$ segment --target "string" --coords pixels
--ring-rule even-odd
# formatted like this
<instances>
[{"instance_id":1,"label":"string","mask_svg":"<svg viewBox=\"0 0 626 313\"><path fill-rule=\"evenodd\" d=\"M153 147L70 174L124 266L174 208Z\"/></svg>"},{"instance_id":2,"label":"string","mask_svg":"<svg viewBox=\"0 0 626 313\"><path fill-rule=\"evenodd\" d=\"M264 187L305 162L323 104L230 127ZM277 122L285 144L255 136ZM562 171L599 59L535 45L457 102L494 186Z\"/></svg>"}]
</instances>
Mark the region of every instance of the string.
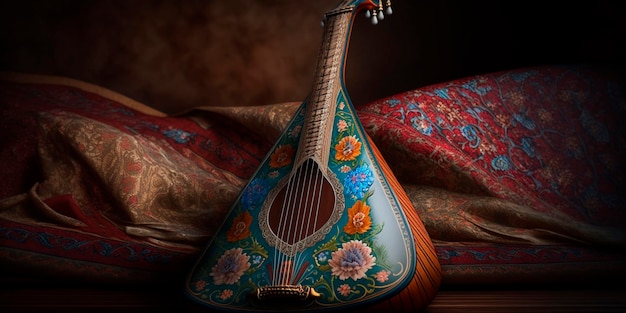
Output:
<instances>
[{"instance_id":1,"label":"string","mask_svg":"<svg viewBox=\"0 0 626 313\"><path fill-rule=\"evenodd\" d=\"M299 208L309 208L308 200L312 184L307 184L310 180L312 173L309 167L311 163L310 160L307 160L306 164L303 165L306 174L304 175L305 179L302 181L298 182L306 184L302 187L300 194L300 203ZM294 230L293 235L294 236L291 254L294 254L297 250L297 246L298 242L302 239L302 231L305 229L304 224L307 221L304 218L305 213L303 209L301 212L303 214L298 214L298 221ZM293 272L297 264L292 267L292 277L294 277ZM307 189L305 194L304 188ZM304 199L304 206L302 203ZM291 213L294 214L295 211Z\"/></svg>"},{"instance_id":2,"label":"string","mask_svg":"<svg viewBox=\"0 0 626 313\"><path fill-rule=\"evenodd\" d=\"M296 207L291 207L286 209L286 213L290 215L288 226L289 231L285 235L286 243L292 242L290 252L285 254L285 268L283 280L283 284L288 284L290 276L288 273L292 273L294 267L292 263L288 263L292 257L287 256L292 254L295 244L299 238L295 238L296 231L299 227L301 215L298 209L306 206L306 197L303 197L303 189L307 186L301 184L307 181L309 171L304 164L298 168L298 175L295 182L297 184L295 189L297 193L294 197L298 197L298 203ZM294 223L294 216L296 220Z\"/></svg>"},{"instance_id":3,"label":"string","mask_svg":"<svg viewBox=\"0 0 626 313\"><path fill-rule=\"evenodd\" d=\"M285 188L285 194L281 209L277 233L278 238L283 238L277 242L277 247L274 251L274 271L272 275L272 283L283 285L293 284L293 279L298 277L296 271L303 263L303 254L296 251L303 250L303 240L317 229L320 208L322 204L324 177L315 162L309 159L299 167L289 179Z\"/></svg>"},{"instance_id":4,"label":"string","mask_svg":"<svg viewBox=\"0 0 626 313\"><path fill-rule=\"evenodd\" d=\"M322 201L324 178L315 162L311 161L311 177L315 172L315 179L311 178L310 181L312 182L309 186L309 192L313 185L313 191L307 194L307 199L311 200L308 206L308 215L306 221L306 228L305 235L300 234L299 239L301 242L308 234L312 234L317 228L317 224L319 217L319 212ZM294 277L297 277L297 273L295 273L295 269L303 265L303 253L297 253L295 257L294 265ZM299 247L302 252L304 247ZM312 215L313 217L312 223L311 220Z\"/></svg>"},{"instance_id":5,"label":"string","mask_svg":"<svg viewBox=\"0 0 626 313\"><path fill-rule=\"evenodd\" d=\"M285 220L286 219L285 215L288 210L284 210L291 205L292 195L294 193L293 189L297 188L297 184L293 184L294 176L300 175L298 170L295 174L290 177L287 184L286 189L285 195L283 201L282 208L279 220L277 234L277 238L283 238L282 235L284 234L286 225ZM274 270L272 276L272 283L276 284L280 284L278 279L282 279L281 274L281 265L284 260L283 254L279 251L283 250L283 242L277 240L277 249L274 250L274 262L273 266Z\"/></svg>"},{"instance_id":6,"label":"string","mask_svg":"<svg viewBox=\"0 0 626 313\"><path fill-rule=\"evenodd\" d=\"M293 225L298 223L293 221L298 212L298 208L302 207L303 197L302 199L301 185L308 172L303 163L289 179L279 221L279 225L278 238L282 238L278 246L279 249L275 250L275 262L274 267L276 270L276 276L274 282L283 285L287 285L289 276L289 254L287 248L291 238L295 242L297 238L293 238Z\"/></svg>"},{"instance_id":7,"label":"string","mask_svg":"<svg viewBox=\"0 0 626 313\"><path fill-rule=\"evenodd\" d=\"M295 252L299 250L299 245L302 239L309 233L310 229L312 210L311 206L312 202L312 195L318 187L312 177L316 169L314 161L309 160L309 166L307 169L307 179L304 183L308 182L306 194L305 198L307 202L304 207L307 209L306 215L306 219L304 214L302 214L302 227L300 227L299 233L296 238L298 239L294 244L293 248L295 249L294 253L294 265L293 269L294 273L292 273L293 277L296 277L295 273L295 269L300 267L300 257Z\"/></svg>"}]
</instances>

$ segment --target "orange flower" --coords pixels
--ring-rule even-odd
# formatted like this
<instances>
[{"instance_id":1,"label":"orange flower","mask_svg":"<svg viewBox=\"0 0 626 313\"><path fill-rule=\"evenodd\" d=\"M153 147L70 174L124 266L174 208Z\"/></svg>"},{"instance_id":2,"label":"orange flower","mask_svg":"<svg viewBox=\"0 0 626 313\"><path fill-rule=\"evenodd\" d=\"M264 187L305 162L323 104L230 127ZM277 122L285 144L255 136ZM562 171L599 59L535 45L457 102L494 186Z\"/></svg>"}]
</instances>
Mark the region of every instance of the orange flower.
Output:
<instances>
[{"instance_id":1,"label":"orange flower","mask_svg":"<svg viewBox=\"0 0 626 313\"><path fill-rule=\"evenodd\" d=\"M369 215L370 211L370 207L360 200L358 200L348 211L348 222L344 228L344 231L348 234L364 233L370 229L371 225L371 219Z\"/></svg>"},{"instance_id":2,"label":"orange flower","mask_svg":"<svg viewBox=\"0 0 626 313\"><path fill-rule=\"evenodd\" d=\"M231 227L228 231L226 235L227 235L227 241L233 242L244 239L250 235L249 227L252 222L252 216L246 211L236 216Z\"/></svg>"},{"instance_id":3,"label":"orange flower","mask_svg":"<svg viewBox=\"0 0 626 313\"><path fill-rule=\"evenodd\" d=\"M335 159L342 161L346 161L353 160L360 155L361 151L361 144L355 136L347 136L342 138L339 142L335 147L336 152Z\"/></svg>"},{"instance_id":4,"label":"orange flower","mask_svg":"<svg viewBox=\"0 0 626 313\"><path fill-rule=\"evenodd\" d=\"M280 145L270 157L270 167L277 168L289 165L292 161L292 157L295 151L293 147L289 145Z\"/></svg>"}]
</instances>

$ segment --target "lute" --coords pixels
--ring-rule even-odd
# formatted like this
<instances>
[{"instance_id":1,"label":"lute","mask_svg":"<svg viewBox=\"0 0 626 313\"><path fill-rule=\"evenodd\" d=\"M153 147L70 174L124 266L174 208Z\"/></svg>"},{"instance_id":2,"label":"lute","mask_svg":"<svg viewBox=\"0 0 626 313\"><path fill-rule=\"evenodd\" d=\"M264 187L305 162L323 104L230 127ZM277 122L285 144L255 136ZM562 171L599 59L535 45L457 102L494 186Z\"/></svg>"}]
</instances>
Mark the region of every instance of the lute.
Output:
<instances>
[{"instance_id":1,"label":"lute","mask_svg":"<svg viewBox=\"0 0 626 313\"><path fill-rule=\"evenodd\" d=\"M185 281L185 293L194 301L209 308L236 311L320 311L347 308L367 304L365 309L415 312L428 305L438 290L441 278L440 267L430 239L409 199L360 123L344 85L344 70L350 33L355 17L364 11L376 23L391 13L390 1L344 0L334 9L325 14L323 20L324 31L313 86L309 94L240 194L221 228L200 256Z\"/></svg>"}]
</instances>

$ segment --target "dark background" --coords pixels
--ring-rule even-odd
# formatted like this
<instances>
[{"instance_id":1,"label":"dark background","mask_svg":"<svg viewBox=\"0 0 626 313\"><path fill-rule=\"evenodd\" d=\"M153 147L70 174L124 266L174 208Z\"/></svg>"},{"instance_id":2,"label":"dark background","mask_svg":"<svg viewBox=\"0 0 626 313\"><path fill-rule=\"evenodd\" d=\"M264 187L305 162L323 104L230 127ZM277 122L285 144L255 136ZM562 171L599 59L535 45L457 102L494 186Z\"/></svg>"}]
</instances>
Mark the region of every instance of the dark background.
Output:
<instances>
[{"instance_id":1,"label":"dark background","mask_svg":"<svg viewBox=\"0 0 626 313\"><path fill-rule=\"evenodd\" d=\"M322 14L336 6L337 0L304 1L288 0L196 0L168 1L146 0L24 0L1 2L0 7L0 70L57 75L79 79L106 87L166 112L177 112L193 106L216 105L256 105L303 100L311 85L322 32L319 23ZM615 1L590 1L559 3L544 1L435 1L396 0L391 3L395 13L374 27L362 16L355 21L346 72L346 82L350 96L356 105L418 87L473 75L515 68L548 64L585 63L620 71L623 62L625 30L624 11Z\"/></svg>"}]
</instances>

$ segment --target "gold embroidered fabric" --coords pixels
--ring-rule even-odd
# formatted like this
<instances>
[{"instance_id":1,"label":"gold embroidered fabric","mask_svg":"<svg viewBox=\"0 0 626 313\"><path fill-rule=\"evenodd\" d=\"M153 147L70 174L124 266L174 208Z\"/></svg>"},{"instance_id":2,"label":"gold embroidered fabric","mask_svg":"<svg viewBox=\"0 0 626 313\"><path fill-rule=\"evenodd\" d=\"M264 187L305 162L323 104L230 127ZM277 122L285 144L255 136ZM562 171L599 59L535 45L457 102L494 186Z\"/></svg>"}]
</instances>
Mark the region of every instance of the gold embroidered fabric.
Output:
<instances>
[{"instance_id":1,"label":"gold embroidered fabric","mask_svg":"<svg viewBox=\"0 0 626 313\"><path fill-rule=\"evenodd\" d=\"M277 104L260 106L222 107L201 107L196 109L218 113L239 122L241 125L245 125L253 131L259 131L273 141L278 137L294 115L296 111L301 104L300 102L289 102Z\"/></svg>"},{"instance_id":2,"label":"gold embroidered fabric","mask_svg":"<svg viewBox=\"0 0 626 313\"><path fill-rule=\"evenodd\" d=\"M11 201L4 201L0 213L2 217L31 224L50 223L65 227L78 227L85 226L70 212L55 212L42 200L69 194L80 208L100 208L88 214L100 215L103 221L108 221L129 236L141 238L157 244L196 249L216 231L242 185L243 181L199 158L192 161L172 149L164 142L157 144L140 136L131 136L115 128L81 116L65 112L40 113L39 120L42 136L39 148L42 169L45 174L45 180L34 186L29 194L13 197ZM38 212L32 212L32 207L24 204L27 200L37 203ZM95 199L101 199L96 203L89 203Z\"/></svg>"}]
</instances>

